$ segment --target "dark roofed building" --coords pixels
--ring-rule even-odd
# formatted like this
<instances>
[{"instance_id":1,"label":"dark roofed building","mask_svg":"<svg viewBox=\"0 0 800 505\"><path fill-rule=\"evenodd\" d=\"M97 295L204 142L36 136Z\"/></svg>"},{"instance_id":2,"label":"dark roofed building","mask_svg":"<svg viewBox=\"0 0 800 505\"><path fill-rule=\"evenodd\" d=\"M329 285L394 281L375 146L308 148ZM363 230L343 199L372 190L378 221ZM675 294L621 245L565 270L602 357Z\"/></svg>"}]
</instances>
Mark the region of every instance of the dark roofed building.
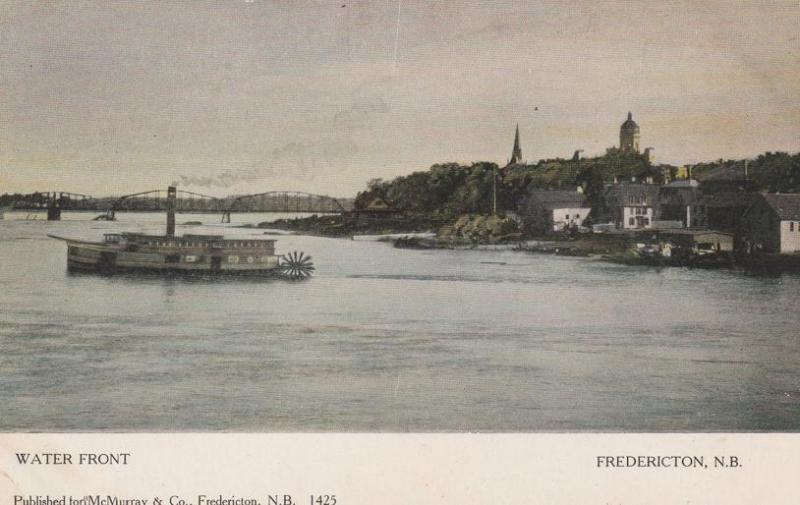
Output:
<instances>
[{"instance_id":1,"label":"dark roofed building","mask_svg":"<svg viewBox=\"0 0 800 505\"><path fill-rule=\"evenodd\" d=\"M692 208L692 226L696 226L719 230L735 231L739 227L742 217L747 209L753 204L758 197L758 193L734 191L727 191L718 193L704 194L696 201Z\"/></svg>"},{"instance_id":2,"label":"dark roofed building","mask_svg":"<svg viewBox=\"0 0 800 505\"><path fill-rule=\"evenodd\" d=\"M403 211L397 208L387 199L381 195L377 195L361 206L356 208L349 214L358 224L365 225L375 222L382 222L388 218L397 218L402 217Z\"/></svg>"},{"instance_id":3,"label":"dark roofed building","mask_svg":"<svg viewBox=\"0 0 800 505\"><path fill-rule=\"evenodd\" d=\"M781 220L800 220L800 194L796 194L762 194L763 197Z\"/></svg>"},{"instance_id":4,"label":"dark roofed building","mask_svg":"<svg viewBox=\"0 0 800 505\"><path fill-rule=\"evenodd\" d=\"M763 252L788 254L800 252L800 194L762 194L757 195L754 202L745 212L742 218L739 234L741 238L742 247L748 252Z\"/></svg>"}]
</instances>

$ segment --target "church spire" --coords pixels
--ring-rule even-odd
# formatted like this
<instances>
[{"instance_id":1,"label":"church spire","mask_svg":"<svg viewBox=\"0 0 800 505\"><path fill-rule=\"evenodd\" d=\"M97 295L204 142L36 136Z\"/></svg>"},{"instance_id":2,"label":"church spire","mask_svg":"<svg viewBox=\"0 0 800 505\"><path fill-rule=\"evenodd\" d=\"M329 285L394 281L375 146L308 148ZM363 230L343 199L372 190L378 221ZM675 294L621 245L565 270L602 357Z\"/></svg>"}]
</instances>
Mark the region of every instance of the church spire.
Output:
<instances>
[{"instance_id":1,"label":"church spire","mask_svg":"<svg viewBox=\"0 0 800 505\"><path fill-rule=\"evenodd\" d=\"M509 161L509 165L515 164L522 163L522 154L520 142L519 126L517 122L514 144L510 160Z\"/></svg>"}]
</instances>

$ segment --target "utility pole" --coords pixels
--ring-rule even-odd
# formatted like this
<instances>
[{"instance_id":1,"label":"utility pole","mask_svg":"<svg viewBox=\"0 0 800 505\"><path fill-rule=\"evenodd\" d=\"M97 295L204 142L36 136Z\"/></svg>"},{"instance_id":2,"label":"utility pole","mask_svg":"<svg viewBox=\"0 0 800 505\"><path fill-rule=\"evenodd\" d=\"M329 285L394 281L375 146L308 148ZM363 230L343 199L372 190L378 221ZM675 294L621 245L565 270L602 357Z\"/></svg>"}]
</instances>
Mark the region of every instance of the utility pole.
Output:
<instances>
[{"instance_id":1,"label":"utility pole","mask_svg":"<svg viewBox=\"0 0 800 505\"><path fill-rule=\"evenodd\" d=\"M493 215L497 215L497 168L493 168Z\"/></svg>"}]
</instances>

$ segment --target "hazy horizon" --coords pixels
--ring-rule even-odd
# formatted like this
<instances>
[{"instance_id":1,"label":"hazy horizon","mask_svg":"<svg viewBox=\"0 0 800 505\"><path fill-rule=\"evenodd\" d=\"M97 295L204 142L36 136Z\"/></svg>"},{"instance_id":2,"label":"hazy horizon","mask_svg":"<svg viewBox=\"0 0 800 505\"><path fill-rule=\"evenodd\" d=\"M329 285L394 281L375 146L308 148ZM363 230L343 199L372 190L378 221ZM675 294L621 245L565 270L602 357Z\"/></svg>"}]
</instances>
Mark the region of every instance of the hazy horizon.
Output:
<instances>
[{"instance_id":1,"label":"hazy horizon","mask_svg":"<svg viewBox=\"0 0 800 505\"><path fill-rule=\"evenodd\" d=\"M299 190L350 197L374 177L391 178L443 162L504 161L510 156L515 125L519 123L525 160L570 156L578 148L591 157L618 143L619 126L630 110L641 129L641 148L653 147L656 162L676 164L755 156L766 151L800 151L800 4L793 2L668 1L650 5L625 1L564 2L482 1L435 3L406 0L281 3L247 0L235 2L35 3L0 0L0 193L52 189L102 195L161 187L171 183L216 194L277 190Z\"/></svg>"}]
</instances>

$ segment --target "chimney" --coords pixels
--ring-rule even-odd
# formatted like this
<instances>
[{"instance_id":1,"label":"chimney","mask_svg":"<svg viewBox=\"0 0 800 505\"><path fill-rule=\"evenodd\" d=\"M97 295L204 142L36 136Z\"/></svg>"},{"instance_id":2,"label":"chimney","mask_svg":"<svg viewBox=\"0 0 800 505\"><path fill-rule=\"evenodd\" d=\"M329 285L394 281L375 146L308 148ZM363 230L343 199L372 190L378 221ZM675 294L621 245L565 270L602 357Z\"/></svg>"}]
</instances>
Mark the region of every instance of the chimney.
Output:
<instances>
[{"instance_id":1,"label":"chimney","mask_svg":"<svg viewBox=\"0 0 800 505\"><path fill-rule=\"evenodd\" d=\"M175 215L176 201L177 197L176 195L177 191L175 186L169 186L168 188L166 205L167 209L167 222L166 235L169 237L174 237L175 233Z\"/></svg>"}]
</instances>

